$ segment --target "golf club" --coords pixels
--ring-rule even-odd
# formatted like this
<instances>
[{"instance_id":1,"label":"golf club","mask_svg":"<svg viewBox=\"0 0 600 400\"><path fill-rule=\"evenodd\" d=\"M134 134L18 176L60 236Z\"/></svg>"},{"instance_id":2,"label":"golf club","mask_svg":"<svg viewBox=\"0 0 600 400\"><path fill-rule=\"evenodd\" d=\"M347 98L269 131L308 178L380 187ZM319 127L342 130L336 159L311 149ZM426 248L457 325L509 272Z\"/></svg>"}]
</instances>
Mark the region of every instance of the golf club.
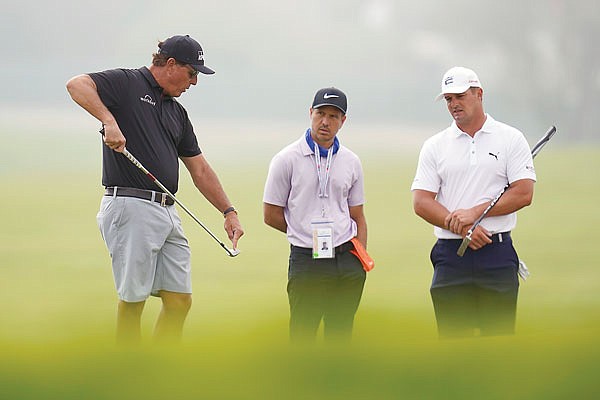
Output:
<instances>
[{"instance_id":1,"label":"golf club","mask_svg":"<svg viewBox=\"0 0 600 400\"><path fill-rule=\"evenodd\" d=\"M468 231L459 248L457 251L457 255L461 257L463 256L472 239L472 235L474 230L481 222L485 218L488 213L493 207L508 188L511 184L506 184L500 192L491 202L478 219L474 223ZM535 158L537 155L545 145L556 132L556 126L551 126L541 139L536 143L531 152L532 154L532 158Z\"/></svg>"},{"instance_id":2,"label":"golf club","mask_svg":"<svg viewBox=\"0 0 600 400\"><path fill-rule=\"evenodd\" d=\"M241 252L237 249L230 249L226 247L224 243L215 236L193 213L182 203L155 177L125 148L122 153L122 154L137 167L148 177L166 194L175 202L196 222L216 241L217 241L230 257L235 257ZM100 132L104 137L104 129L102 128Z\"/></svg>"}]
</instances>

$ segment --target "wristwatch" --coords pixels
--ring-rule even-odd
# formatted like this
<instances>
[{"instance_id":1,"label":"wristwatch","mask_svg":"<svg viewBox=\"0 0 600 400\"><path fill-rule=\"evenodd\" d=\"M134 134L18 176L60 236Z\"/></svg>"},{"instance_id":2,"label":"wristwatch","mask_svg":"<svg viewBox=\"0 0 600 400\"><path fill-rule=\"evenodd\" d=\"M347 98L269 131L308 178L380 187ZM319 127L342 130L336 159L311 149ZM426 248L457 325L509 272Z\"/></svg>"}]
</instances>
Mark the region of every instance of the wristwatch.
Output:
<instances>
[{"instance_id":1,"label":"wristwatch","mask_svg":"<svg viewBox=\"0 0 600 400\"><path fill-rule=\"evenodd\" d=\"M226 217L228 213L233 212L237 215L237 212L233 206L231 206L229 207L223 211L223 216Z\"/></svg>"}]
</instances>

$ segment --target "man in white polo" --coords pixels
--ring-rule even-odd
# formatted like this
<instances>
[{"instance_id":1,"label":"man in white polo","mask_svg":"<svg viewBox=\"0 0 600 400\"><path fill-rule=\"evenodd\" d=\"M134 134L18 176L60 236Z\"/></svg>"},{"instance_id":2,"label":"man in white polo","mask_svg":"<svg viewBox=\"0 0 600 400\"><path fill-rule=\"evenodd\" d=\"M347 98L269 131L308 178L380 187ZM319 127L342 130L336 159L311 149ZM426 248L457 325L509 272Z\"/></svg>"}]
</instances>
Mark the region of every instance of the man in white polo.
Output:
<instances>
[{"instance_id":1,"label":"man in white polo","mask_svg":"<svg viewBox=\"0 0 600 400\"><path fill-rule=\"evenodd\" d=\"M264 191L264 220L266 224L286 234L291 246L287 287L290 309L290 338L293 342L314 340L320 321L324 320L324 336L327 341L347 341L351 336L355 314L359 305L366 277L361 262L350 252L354 247L350 240L355 237L366 247L367 237L367 223L363 212L364 196L362 167L358 156L341 144L336 136L346 120L347 98L341 90L334 88L323 88L316 93L310 111L311 127L297 140L280 151L271 161Z\"/></svg>"},{"instance_id":2,"label":"man in white polo","mask_svg":"<svg viewBox=\"0 0 600 400\"><path fill-rule=\"evenodd\" d=\"M413 202L415 213L434 226L434 233L438 239L431 252L434 273L430 289L440 337L460 336L514 334L518 286L518 258L509 233L516 227L516 211L531 204L536 179L530 148L524 136L519 130L493 119L483 108L483 88L475 72L465 67L453 67L445 73L442 80L442 93L437 97L445 99L448 110L453 119L451 126L426 140L421 150L415 178L412 184ZM457 250L470 227L508 182L511 185L473 233L470 245L463 257L457 256Z\"/></svg>"}]
</instances>

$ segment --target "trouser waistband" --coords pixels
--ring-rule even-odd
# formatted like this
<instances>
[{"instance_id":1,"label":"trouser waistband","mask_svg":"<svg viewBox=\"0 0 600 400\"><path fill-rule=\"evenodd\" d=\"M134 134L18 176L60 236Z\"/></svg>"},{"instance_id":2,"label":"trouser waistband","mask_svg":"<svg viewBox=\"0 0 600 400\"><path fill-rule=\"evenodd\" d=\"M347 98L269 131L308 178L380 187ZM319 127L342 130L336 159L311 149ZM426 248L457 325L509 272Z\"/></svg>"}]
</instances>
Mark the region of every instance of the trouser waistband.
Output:
<instances>
[{"instance_id":1,"label":"trouser waistband","mask_svg":"<svg viewBox=\"0 0 600 400\"><path fill-rule=\"evenodd\" d=\"M512 232L508 231L506 232L502 232L493 234L490 238L492 241L492 243L500 243L504 241L509 240L511 237L511 233ZM441 241L452 240L461 241L464 239L437 239Z\"/></svg>"},{"instance_id":2,"label":"trouser waistband","mask_svg":"<svg viewBox=\"0 0 600 400\"><path fill-rule=\"evenodd\" d=\"M336 247L335 248L335 253L336 255L344 253L354 248L354 246L351 241L342 244ZM310 254L313 252L311 248L299 247L300 246L289 245L291 246L291 250L296 251L301 253Z\"/></svg>"},{"instance_id":3,"label":"trouser waistband","mask_svg":"<svg viewBox=\"0 0 600 400\"><path fill-rule=\"evenodd\" d=\"M169 206L174 204L174 200L165 193L135 188L123 187L107 187L105 191L105 196L127 197L132 197L155 202L159 203L163 206Z\"/></svg>"}]
</instances>

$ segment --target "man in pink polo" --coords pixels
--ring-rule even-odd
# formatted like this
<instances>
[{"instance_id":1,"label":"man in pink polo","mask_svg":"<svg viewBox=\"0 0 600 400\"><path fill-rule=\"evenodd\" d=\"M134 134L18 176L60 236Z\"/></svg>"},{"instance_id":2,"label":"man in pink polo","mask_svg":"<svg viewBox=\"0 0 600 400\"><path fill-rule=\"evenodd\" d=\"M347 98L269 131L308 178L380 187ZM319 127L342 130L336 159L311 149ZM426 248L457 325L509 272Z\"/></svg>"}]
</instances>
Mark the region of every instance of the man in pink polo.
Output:
<instances>
[{"instance_id":1,"label":"man in pink polo","mask_svg":"<svg viewBox=\"0 0 600 400\"><path fill-rule=\"evenodd\" d=\"M264 220L266 224L286 234L291 246L287 287L290 309L290 340L295 341L314 340L322 319L324 323L324 336L327 341L348 341L351 337L354 318L362 295L366 274L359 259L349 251L355 247L350 241L355 236L365 248L367 241L367 225L363 210L364 201L363 172L359 158L339 142L337 135L346 120L347 96L339 89L330 87L318 90L309 111L311 126L302 136L275 155L271 162L264 192Z\"/></svg>"}]
</instances>

